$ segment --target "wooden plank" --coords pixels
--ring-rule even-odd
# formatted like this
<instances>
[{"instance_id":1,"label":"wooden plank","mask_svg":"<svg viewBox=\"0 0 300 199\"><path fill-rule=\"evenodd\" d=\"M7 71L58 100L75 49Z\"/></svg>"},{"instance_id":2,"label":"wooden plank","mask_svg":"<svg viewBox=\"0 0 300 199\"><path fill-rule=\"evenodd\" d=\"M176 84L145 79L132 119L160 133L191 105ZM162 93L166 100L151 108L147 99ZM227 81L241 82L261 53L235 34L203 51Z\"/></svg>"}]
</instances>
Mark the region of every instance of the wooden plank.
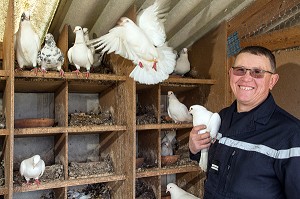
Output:
<instances>
[{"instance_id":1,"label":"wooden plank","mask_svg":"<svg viewBox=\"0 0 300 199\"><path fill-rule=\"evenodd\" d=\"M0 195L4 195L8 194L8 189L4 187L5 188L0 188Z\"/></svg>"},{"instance_id":2,"label":"wooden plank","mask_svg":"<svg viewBox=\"0 0 300 199\"><path fill-rule=\"evenodd\" d=\"M285 10L289 10L291 8L296 6L300 1L293 1L271 0L263 0L265 1L256 0L247 8L242 12L237 15L228 22L228 35L232 34L233 32L237 31L240 37L247 35L250 37L253 32L259 30L260 27L265 26L273 20L281 20L277 18L285 12Z\"/></svg>"},{"instance_id":3,"label":"wooden plank","mask_svg":"<svg viewBox=\"0 0 300 199\"><path fill-rule=\"evenodd\" d=\"M213 79L199 79L183 78L177 78L171 77L169 78L162 83L160 84L164 85L164 83L169 83L186 84L207 84L212 85L217 83L217 80Z\"/></svg>"},{"instance_id":4,"label":"wooden plank","mask_svg":"<svg viewBox=\"0 0 300 199\"><path fill-rule=\"evenodd\" d=\"M3 42L0 42L0 60L4 59L3 58Z\"/></svg>"},{"instance_id":5,"label":"wooden plank","mask_svg":"<svg viewBox=\"0 0 300 199\"><path fill-rule=\"evenodd\" d=\"M273 51L281 49L285 49L300 46L300 36L299 38L300 32L300 25L296 25L298 26L295 26L279 30L269 33L262 34L255 37L248 38L240 41L241 48L249 45L260 45L268 48Z\"/></svg>"},{"instance_id":6,"label":"wooden plank","mask_svg":"<svg viewBox=\"0 0 300 199\"><path fill-rule=\"evenodd\" d=\"M76 134L93 133L98 133L112 131L124 131L127 129L126 126L120 125L113 125L109 126L93 126L73 127L53 127L33 128L29 128L15 129L14 132L15 135L50 135L62 133L72 133Z\"/></svg>"},{"instance_id":7,"label":"wooden plank","mask_svg":"<svg viewBox=\"0 0 300 199\"><path fill-rule=\"evenodd\" d=\"M40 190L52 189L70 186L75 186L87 184L99 183L104 182L121 181L126 179L126 176L124 175L103 175L105 176L94 177L90 177L73 179L61 181L58 180L47 183L42 183L38 186L32 185L34 186L16 186L13 188L14 192L24 192Z\"/></svg>"},{"instance_id":8,"label":"wooden plank","mask_svg":"<svg viewBox=\"0 0 300 199\"><path fill-rule=\"evenodd\" d=\"M106 74L94 73L90 73L90 77L87 79L86 79L85 75L81 74L78 78L76 74L71 72L67 72L65 73L65 77L62 78L59 74L59 73L54 71L50 71L43 75L42 73L35 74L34 72L30 71L19 71L15 73L15 77L19 77L36 78L55 79L70 80L98 80L117 81L125 81L126 79L126 77L122 75Z\"/></svg>"},{"instance_id":9,"label":"wooden plank","mask_svg":"<svg viewBox=\"0 0 300 199\"><path fill-rule=\"evenodd\" d=\"M64 63L62 67L62 69L66 72L70 70L68 68L69 62L67 53L69 48L69 35L70 27L69 25L65 25L62 30L60 34L58 39L57 46L62 52L64 56ZM63 2L64 4L64 1Z\"/></svg>"},{"instance_id":10,"label":"wooden plank","mask_svg":"<svg viewBox=\"0 0 300 199\"><path fill-rule=\"evenodd\" d=\"M185 123L179 124L171 123L168 123L164 124L149 124L141 125L137 125L136 130L143 130L160 129L178 129L191 128L193 127L192 123Z\"/></svg>"},{"instance_id":11,"label":"wooden plank","mask_svg":"<svg viewBox=\"0 0 300 199\"><path fill-rule=\"evenodd\" d=\"M177 166L173 168L166 168L158 169L160 168L152 169L148 169L143 171L139 171L136 173L136 177L139 178L149 177L153 176L166 175L180 173L190 172L197 171L201 171L200 167L198 166L194 166L188 165L186 166Z\"/></svg>"}]
</instances>

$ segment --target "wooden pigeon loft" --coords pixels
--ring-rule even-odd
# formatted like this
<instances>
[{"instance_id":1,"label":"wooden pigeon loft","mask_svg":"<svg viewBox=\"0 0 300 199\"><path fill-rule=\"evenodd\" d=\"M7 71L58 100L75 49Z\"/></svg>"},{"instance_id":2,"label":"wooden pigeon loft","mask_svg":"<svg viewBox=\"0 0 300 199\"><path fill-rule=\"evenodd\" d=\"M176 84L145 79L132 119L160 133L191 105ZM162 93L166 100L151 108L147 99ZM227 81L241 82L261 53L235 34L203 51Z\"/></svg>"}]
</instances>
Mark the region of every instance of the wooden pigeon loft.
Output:
<instances>
[{"instance_id":1,"label":"wooden pigeon loft","mask_svg":"<svg viewBox=\"0 0 300 199\"><path fill-rule=\"evenodd\" d=\"M141 181L151 190L155 198L163 198L165 190L165 181L170 176L175 177L176 184L187 191L199 197L203 196L203 185L205 174L197 164L182 160L188 156L187 146L191 123L177 124L163 121L166 103L163 103L169 90L173 91L182 103L188 107L194 104L200 104L215 112L231 103L233 99L229 88L227 72L232 63L233 58L227 56L227 37L237 32L242 46L248 44L261 44L260 35L248 37L244 30L245 25L249 31L257 28L257 23L267 11L279 7L284 10L283 6L292 7L296 6L295 2L278 6L283 2L278 0L268 1L256 1L247 9L229 21L223 23L192 45L188 51L192 69L197 75L192 78L180 78L171 76L168 80L156 85L144 85L136 83L128 75L134 66L131 62L113 54L107 57L113 69L113 74L92 73L89 79L78 77L69 70L69 64L65 62L64 69L66 73L65 78L61 78L57 72L49 72L43 76L39 73L37 76L29 71L14 72L15 62L13 41L14 25L14 3L10 0L7 14L2 53L3 62L0 72L0 89L2 93L2 109L5 116L5 128L0 130L1 149L4 162L4 177L0 192L6 199L29 194L38 194L42 192L50 192L55 194L55 198L64 199L68 198L68 192L77 187L91 185L105 185L109 191L111 198L135 198L137 187ZM56 124L52 127L17 128L14 124L19 107L15 103L19 93L27 97L33 95L47 94L51 97L48 107L53 108L52 113ZM53 172L60 175L56 178L49 180L49 170L45 171L44 181L39 185L22 186L17 179L19 159L26 159L18 156L18 152L30 144L33 140L42 141L47 147L39 149L33 147L29 148L33 153L48 154L41 157L46 160L46 166L57 168ZM73 96L86 94L97 95L99 104L104 112L108 110L112 119L111 123L96 125L70 126L70 120ZM291 27L260 34L265 36L264 44L269 44L272 49L284 49L299 46L299 39L291 36L298 31L297 25ZM175 164L165 166L162 162L161 154L161 138L166 131L176 131L176 137L181 152L179 161ZM84 157L76 154L94 145L93 151L100 160L91 159L90 165L108 165L112 167L107 172L81 175L72 170L75 166L80 167L85 164ZM154 123L137 124L137 103L144 107L151 107L153 111ZM66 55L69 46L69 28L67 24L61 32L57 44ZM137 165L137 158L146 151L150 156L144 157L144 166ZM134 6L125 14L134 20L136 12ZM299 50L291 52L287 51L283 54L292 55L294 60L299 58ZM280 66L288 61L277 54ZM293 42L283 42L290 36ZM276 94L278 100L286 97ZM87 100L82 103L88 104Z\"/></svg>"}]
</instances>

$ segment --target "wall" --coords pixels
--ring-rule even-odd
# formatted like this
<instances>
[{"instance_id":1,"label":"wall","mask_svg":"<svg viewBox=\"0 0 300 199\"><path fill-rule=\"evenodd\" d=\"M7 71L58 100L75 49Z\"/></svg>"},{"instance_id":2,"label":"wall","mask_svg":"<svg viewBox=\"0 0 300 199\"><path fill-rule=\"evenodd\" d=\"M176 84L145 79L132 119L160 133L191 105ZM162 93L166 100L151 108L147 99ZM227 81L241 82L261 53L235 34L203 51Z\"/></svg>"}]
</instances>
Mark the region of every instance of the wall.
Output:
<instances>
[{"instance_id":1,"label":"wall","mask_svg":"<svg viewBox=\"0 0 300 199\"><path fill-rule=\"evenodd\" d=\"M279 75L279 80L274 88L272 92L277 103L280 106L296 117L300 119L300 80L299 76L300 72L300 50L282 50L274 53L276 57L277 65L277 72Z\"/></svg>"}]
</instances>

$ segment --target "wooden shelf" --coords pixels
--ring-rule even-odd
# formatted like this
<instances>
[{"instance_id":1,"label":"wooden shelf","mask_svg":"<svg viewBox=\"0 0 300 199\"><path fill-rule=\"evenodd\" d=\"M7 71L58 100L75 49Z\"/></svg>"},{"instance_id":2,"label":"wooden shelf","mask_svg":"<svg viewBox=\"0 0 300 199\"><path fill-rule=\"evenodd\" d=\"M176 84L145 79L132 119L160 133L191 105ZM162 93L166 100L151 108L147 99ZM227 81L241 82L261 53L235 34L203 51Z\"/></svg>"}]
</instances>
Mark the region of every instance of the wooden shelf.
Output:
<instances>
[{"instance_id":1,"label":"wooden shelf","mask_svg":"<svg viewBox=\"0 0 300 199\"><path fill-rule=\"evenodd\" d=\"M0 70L0 77L1 79L5 79L10 76L10 71L6 70Z\"/></svg>"},{"instance_id":2,"label":"wooden shelf","mask_svg":"<svg viewBox=\"0 0 300 199\"><path fill-rule=\"evenodd\" d=\"M9 135L9 130L7 129L0 129L0 135Z\"/></svg>"},{"instance_id":3,"label":"wooden shelf","mask_svg":"<svg viewBox=\"0 0 300 199\"><path fill-rule=\"evenodd\" d=\"M15 129L14 131L14 135L47 135L63 133L78 133L82 134L89 133L95 133L113 131L124 131L126 130L126 126L116 125L111 125L107 126L94 126L74 127L53 127L33 128L25 128ZM0 132L1 134L1 130Z\"/></svg>"},{"instance_id":4,"label":"wooden shelf","mask_svg":"<svg viewBox=\"0 0 300 199\"><path fill-rule=\"evenodd\" d=\"M44 74L44 75L40 72L39 71L37 75L32 71L19 71L15 72L15 77L20 78L18 77L29 78L40 78L49 79L47 78L54 79L74 80L80 80L78 79L84 80L98 80L117 81L125 81L127 77L125 76L110 74L106 74L90 73L90 75L88 79L86 79L85 75L84 73L80 73L78 77L77 77L76 73L70 72L65 72L65 77L61 77L59 74L59 72L54 71L50 71ZM1 70L0 72L0 77L1 75Z\"/></svg>"},{"instance_id":5,"label":"wooden shelf","mask_svg":"<svg viewBox=\"0 0 300 199\"><path fill-rule=\"evenodd\" d=\"M33 185L25 186L27 185L21 186L16 186L13 188L14 192L26 192L31 191L42 190L58 188L64 187L81 185L88 184L99 183L104 182L121 181L126 179L126 176L124 175L104 175L106 176L97 177L93 177L81 178L66 180L58 180L46 183L41 182L41 184L39 185ZM1 188L0 190L1 192Z\"/></svg>"},{"instance_id":6,"label":"wooden shelf","mask_svg":"<svg viewBox=\"0 0 300 199\"><path fill-rule=\"evenodd\" d=\"M189 165L185 166L177 166L173 168L171 167L165 167L152 169L148 169L144 171L141 171L137 170L136 175L137 178L139 178L155 176L165 175L178 173L193 172L198 171L200 172L201 170L199 166L194 166Z\"/></svg>"},{"instance_id":7,"label":"wooden shelf","mask_svg":"<svg viewBox=\"0 0 300 199\"><path fill-rule=\"evenodd\" d=\"M204 84L213 85L217 83L217 80L211 79L202 79L186 78L180 78L174 77L170 77L162 83L160 84L163 85L167 85L171 83L174 84Z\"/></svg>"},{"instance_id":8,"label":"wooden shelf","mask_svg":"<svg viewBox=\"0 0 300 199\"><path fill-rule=\"evenodd\" d=\"M139 130L145 130L162 129L178 129L191 128L193 127L192 123L177 124L173 123L170 123L166 124L149 124L141 125L137 125L136 129Z\"/></svg>"},{"instance_id":9,"label":"wooden shelf","mask_svg":"<svg viewBox=\"0 0 300 199\"><path fill-rule=\"evenodd\" d=\"M1 187L0 190L0 195L4 195L8 193L8 189L4 187Z\"/></svg>"}]
</instances>

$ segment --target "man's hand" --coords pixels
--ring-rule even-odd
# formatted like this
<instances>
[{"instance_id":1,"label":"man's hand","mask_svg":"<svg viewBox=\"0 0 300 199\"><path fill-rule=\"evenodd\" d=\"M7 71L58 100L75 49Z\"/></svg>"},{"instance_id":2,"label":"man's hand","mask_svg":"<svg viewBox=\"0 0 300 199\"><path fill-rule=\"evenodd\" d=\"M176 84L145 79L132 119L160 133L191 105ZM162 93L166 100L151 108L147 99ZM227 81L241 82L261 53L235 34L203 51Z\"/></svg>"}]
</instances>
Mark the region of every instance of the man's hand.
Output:
<instances>
[{"instance_id":1,"label":"man's hand","mask_svg":"<svg viewBox=\"0 0 300 199\"><path fill-rule=\"evenodd\" d=\"M189 140L189 147L190 151L194 154L198 153L199 151L205 148L208 148L211 144L211 140L210 133L208 132L202 134L198 134L198 130L199 131L207 128L206 127L205 125L194 126L190 133Z\"/></svg>"}]
</instances>

